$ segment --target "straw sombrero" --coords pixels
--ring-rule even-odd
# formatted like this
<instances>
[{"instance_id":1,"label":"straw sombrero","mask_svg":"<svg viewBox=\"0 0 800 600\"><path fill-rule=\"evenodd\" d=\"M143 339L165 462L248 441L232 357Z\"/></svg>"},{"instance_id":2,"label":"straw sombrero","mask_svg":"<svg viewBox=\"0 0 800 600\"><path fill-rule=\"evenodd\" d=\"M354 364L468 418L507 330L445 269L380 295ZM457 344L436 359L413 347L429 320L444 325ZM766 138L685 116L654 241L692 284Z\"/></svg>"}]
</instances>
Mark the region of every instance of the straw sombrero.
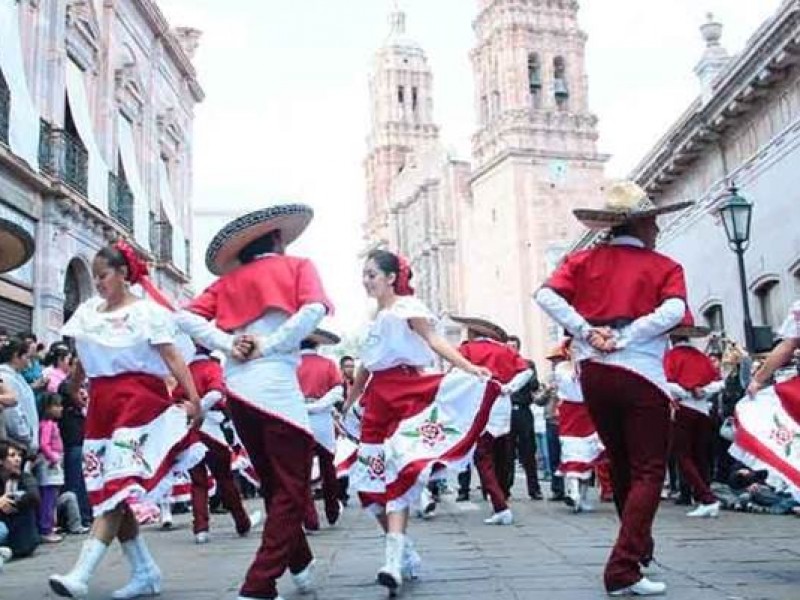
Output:
<instances>
[{"instance_id":1,"label":"straw sombrero","mask_svg":"<svg viewBox=\"0 0 800 600\"><path fill-rule=\"evenodd\" d=\"M337 335L325 329L317 328L310 335L306 337L306 340L321 345L336 345L341 342L341 338Z\"/></svg>"},{"instance_id":2,"label":"straw sombrero","mask_svg":"<svg viewBox=\"0 0 800 600\"><path fill-rule=\"evenodd\" d=\"M660 215L682 210L694 204L693 202L687 201L657 207L647 196L646 192L636 183L629 181L621 181L611 185L605 195L605 204L604 208L573 209L574 216L590 229L604 229L624 224L631 221Z\"/></svg>"},{"instance_id":3,"label":"straw sombrero","mask_svg":"<svg viewBox=\"0 0 800 600\"><path fill-rule=\"evenodd\" d=\"M15 269L23 265L30 260L34 252L35 245L33 237L20 226L13 222L6 219L0 218L0 273L5 273Z\"/></svg>"},{"instance_id":4,"label":"straw sombrero","mask_svg":"<svg viewBox=\"0 0 800 600\"><path fill-rule=\"evenodd\" d=\"M464 325L467 329L471 330L480 335L494 339L501 342L506 342L508 337L507 333L503 328L484 317L451 316L450 318L455 322Z\"/></svg>"},{"instance_id":5,"label":"straw sombrero","mask_svg":"<svg viewBox=\"0 0 800 600\"><path fill-rule=\"evenodd\" d=\"M677 327L669 332L670 337L702 338L707 337L711 334L711 329L707 327L695 325L683 325Z\"/></svg>"},{"instance_id":6,"label":"straw sombrero","mask_svg":"<svg viewBox=\"0 0 800 600\"><path fill-rule=\"evenodd\" d=\"M216 275L223 275L241 264L237 255L250 243L276 230L280 230L283 243L288 245L300 236L313 218L313 208L302 204L286 204L272 206L246 214L230 222L217 233L210 243L206 253L206 265L209 271Z\"/></svg>"}]
</instances>

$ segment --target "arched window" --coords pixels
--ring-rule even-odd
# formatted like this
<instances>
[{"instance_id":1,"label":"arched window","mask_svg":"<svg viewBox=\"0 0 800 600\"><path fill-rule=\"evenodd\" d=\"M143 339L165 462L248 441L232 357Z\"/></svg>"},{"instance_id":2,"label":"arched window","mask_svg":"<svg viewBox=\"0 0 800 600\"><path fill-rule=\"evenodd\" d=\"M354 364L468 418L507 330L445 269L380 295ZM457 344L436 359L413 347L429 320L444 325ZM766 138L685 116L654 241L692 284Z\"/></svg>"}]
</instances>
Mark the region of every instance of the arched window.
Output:
<instances>
[{"instance_id":1,"label":"arched window","mask_svg":"<svg viewBox=\"0 0 800 600\"><path fill-rule=\"evenodd\" d=\"M714 332L721 333L725 329L723 308L721 304L714 304L703 310L703 317L707 326Z\"/></svg>"},{"instance_id":2,"label":"arched window","mask_svg":"<svg viewBox=\"0 0 800 600\"><path fill-rule=\"evenodd\" d=\"M9 139L10 105L10 90L1 70L0 71L0 141L7 143Z\"/></svg>"},{"instance_id":3,"label":"arched window","mask_svg":"<svg viewBox=\"0 0 800 600\"><path fill-rule=\"evenodd\" d=\"M480 104L480 110L481 122L485 124L489 118L489 112L488 99L486 95L481 97Z\"/></svg>"},{"instance_id":4,"label":"arched window","mask_svg":"<svg viewBox=\"0 0 800 600\"><path fill-rule=\"evenodd\" d=\"M760 322L762 325L771 327L775 329L779 327L783 319L782 308L780 298L780 290L779 281L775 279L771 279L759 285L755 290L755 294L758 306Z\"/></svg>"},{"instance_id":5,"label":"arched window","mask_svg":"<svg viewBox=\"0 0 800 600\"><path fill-rule=\"evenodd\" d=\"M528 55L528 77L529 91L531 95L533 107L539 109L541 101L542 80L541 65L539 57L535 52Z\"/></svg>"},{"instance_id":6,"label":"arched window","mask_svg":"<svg viewBox=\"0 0 800 600\"><path fill-rule=\"evenodd\" d=\"M412 92L411 96L412 102L412 111L416 114L418 111L418 89L415 85L411 90Z\"/></svg>"},{"instance_id":7,"label":"arched window","mask_svg":"<svg viewBox=\"0 0 800 600\"><path fill-rule=\"evenodd\" d=\"M562 109L567 107L569 96L569 92L567 83L566 66L564 59L560 56L555 57L553 62L554 84L553 90L557 106Z\"/></svg>"},{"instance_id":8,"label":"arched window","mask_svg":"<svg viewBox=\"0 0 800 600\"><path fill-rule=\"evenodd\" d=\"M405 89L402 85L397 87L397 100L400 105L404 105L405 99Z\"/></svg>"}]
</instances>

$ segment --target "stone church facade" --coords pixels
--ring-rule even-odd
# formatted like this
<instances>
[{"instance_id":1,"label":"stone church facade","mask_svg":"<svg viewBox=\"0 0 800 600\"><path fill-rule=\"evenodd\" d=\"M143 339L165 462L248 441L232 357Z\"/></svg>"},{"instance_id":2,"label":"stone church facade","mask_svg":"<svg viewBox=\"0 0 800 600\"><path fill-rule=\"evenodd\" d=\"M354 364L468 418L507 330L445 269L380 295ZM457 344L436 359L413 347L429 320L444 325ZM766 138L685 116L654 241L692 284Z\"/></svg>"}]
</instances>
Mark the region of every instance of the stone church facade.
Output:
<instances>
[{"instance_id":1,"label":"stone church facade","mask_svg":"<svg viewBox=\"0 0 800 600\"><path fill-rule=\"evenodd\" d=\"M586 36L578 25L578 3L573 0L522 3L511 0L479 0L474 26L476 42L470 56L474 72L477 127L473 137L472 164L444 152L432 114L432 74L421 48L405 36L404 15L399 10L392 14L392 34L378 53L371 83L373 118L366 168L368 193L366 234L367 248L383 246L400 251L413 262L419 296L441 315L463 312L491 317L522 339L526 353L540 360L556 331L531 304L530 298L581 229L570 213L575 206L601 202L606 157L597 151L597 118L589 111L585 55Z\"/></svg>"}]
</instances>

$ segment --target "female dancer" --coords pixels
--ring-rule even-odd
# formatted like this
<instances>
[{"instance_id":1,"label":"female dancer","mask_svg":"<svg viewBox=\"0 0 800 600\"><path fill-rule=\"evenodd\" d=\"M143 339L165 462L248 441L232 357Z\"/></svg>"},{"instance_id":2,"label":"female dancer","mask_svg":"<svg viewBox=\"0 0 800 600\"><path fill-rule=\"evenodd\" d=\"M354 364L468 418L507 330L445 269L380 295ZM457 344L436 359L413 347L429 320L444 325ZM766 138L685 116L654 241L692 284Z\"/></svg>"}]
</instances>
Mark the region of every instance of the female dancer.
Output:
<instances>
[{"instance_id":1,"label":"female dancer","mask_svg":"<svg viewBox=\"0 0 800 600\"><path fill-rule=\"evenodd\" d=\"M361 353L362 363L345 406L345 411L360 397L364 408L358 459L351 472L351 485L360 492L362 504L374 513L386 534L386 563L378 573L378 582L394 593L401 586L403 573L413 576L419 560L406 534L410 504L416 500L434 470L449 466L460 472L469 463L476 441L486 426L491 406L500 392L499 384L485 381L492 376L490 370L471 364L434 331L434 315L413 294L410 284L411 271L406 261L388 251L376 250L368 255L363 272L363 282L369 296L377 300L378 310ZM421 369L433 365L434 352L458 368L447 375L421 373Z\"/></svg>"},{"instance_id":2,"label":"female dancer","mask_svg":"<svg viewBox=\"0 0 800 600\"><path fill-rule=\"evenodd\" d=\"M119 539L132 568L132 578L127 585L113 594L112 598L121 599L158 594L161 586L161 574L139 532L138 524L128 505L134 499L157 499L171 490L173 472L186 470L202 458L204 447L195 441L187 420L199 415L199 399L181 351L175 346L177 329L169 312L161 306L133 295L128 286L146 280L146 267L131 248L122 242L98 251L92 266L98 296L84 302L61 331L63 335L74 338L82 371L73 384L79 386L86 375L90 382L90 399L86 423L83 453L85 479L95 518L90 537L84 544L74 568L65 575L52 575L49 580L51 588L60 596L83 598L87 596L89 580L115 538ZM170 372L187 391L187 399L178 407L170 399L163 380Z\"/></svg>"},{"instance_id":3,"label":"female dancer","mask_svg":"<svg viewBox=\"0 0 800 600\"><path fill-rule=\"evenodd\" d=\"M794 355L800 348L800 301L796 301L791 308L788 316L778 333L783 340L768 356L753 377L747 389L751 401L743 400L736 405L735 414L736 429L734 443L729 451L733 456L754 470L766 469L769 473L768 483L787 489L796 500L800 500L800 421L800 378L795 367L794 376L769 387L765 387L779 369L790 364Z\"/></svg>"}]
</instances>

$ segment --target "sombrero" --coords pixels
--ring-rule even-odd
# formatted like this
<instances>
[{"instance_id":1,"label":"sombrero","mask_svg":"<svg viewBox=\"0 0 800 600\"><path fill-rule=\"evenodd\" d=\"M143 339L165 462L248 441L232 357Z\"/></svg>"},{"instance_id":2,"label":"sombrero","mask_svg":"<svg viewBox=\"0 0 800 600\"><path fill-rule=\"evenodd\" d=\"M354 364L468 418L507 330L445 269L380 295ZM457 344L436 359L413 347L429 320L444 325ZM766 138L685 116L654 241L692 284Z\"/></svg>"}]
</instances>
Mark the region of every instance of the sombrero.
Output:
<instances>
[{"instance_id":1,"label":"sombrero","mask_svg":"<svg viewBox=\"0 0 800 600\"><path fill-rule=\"evenodd\" d=\"M31 235L20 226L13 222L6 219L0 218L0 273L5 273L15 269L23 265L30 260L34 252L35 245L34 240Z\"/></svg>"},{"instance_id":2,"label":"sombrero","mask_svg":"<svg viewBox=\"0 0 800 600\"><path fill-rule=\"evenodd\" d=\"M711 334L711 329L707 327L695 325L683 325L677 327L669 332L670 337L704 338Z\"/></svg>"},{"instance_id":3,"label":"sombrero","mask_svg":"<svg viewBox=\"0 0 800 600\"><path fill-rule=\"evenodd\" d=\"M660 215L682 210L694 204L690 200L657 207L647 196L646 192L636 183L629 181L621 181L612 184L606 192L605 197L605 206L601 208L573 209L573 215L589 229L604 229L624 224L631 221Z\"/></svg>"},{"instance_id":4,"label":"sombrero","mask_svg":"<svg viewBox=\"0 0 800 600\"><path fill-rule=\"evenodd\" d=\"M222 275L240 265L239 254L248 244L276 230L280 230L283 243L289 244L299 237L313 218L313 208L302 204L285 204L272 206L246 214L230 222L217 233L211 241L206 253L206 265L209 271L216 275Z\"/></svg>"},{"instance_id":5,"label":"sombrero","mask_svg":"<svg viewBox=\"0 0 800 600\"><path fill-rule=\"evenodd\" d=\"M467 329L471 330L480 335L494 339L498 341L505 342L508 337L507 333L502 327L483 317L450 316L454 322L464 325Z\"/></svg>"},{"instance_id":6,"label":"sombrero","mask_svg":"<svg viewBox=\"0 0 800 600\"><path fill-rule=\"evenodd\" d=\"M305 339L320 345L335 345L340 343L341 339L339 336L325 329L317 328Z\"/></svg>"}]
</instances>

